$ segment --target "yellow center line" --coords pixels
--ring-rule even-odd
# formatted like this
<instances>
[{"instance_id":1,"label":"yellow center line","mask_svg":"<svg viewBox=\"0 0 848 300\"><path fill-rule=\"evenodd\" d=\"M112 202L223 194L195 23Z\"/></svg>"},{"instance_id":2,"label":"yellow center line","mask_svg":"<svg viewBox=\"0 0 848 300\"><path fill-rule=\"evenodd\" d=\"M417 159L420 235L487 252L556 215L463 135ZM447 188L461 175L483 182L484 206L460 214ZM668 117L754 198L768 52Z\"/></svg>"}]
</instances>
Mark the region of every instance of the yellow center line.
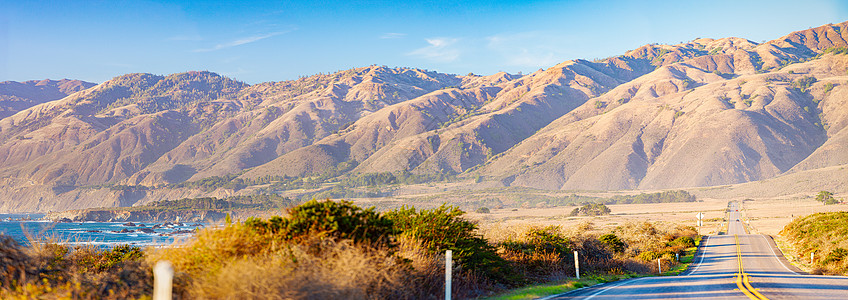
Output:
<instances>
[{"instance_id":1,"label":"yellow center line","mask_svg":"<svg viewBox=\"0 0 848 300\"><path fill-rule=\"evenodd\" d=\"M737 250L738 270L736 274L736 280L735 282L740 291L742 291L745 295L751 299L758 300L769 300L766 297L759 293L757 289L753 288L750 283L748 274L744 272L742 257L741 246L739 243L738 235L734 235L735 237Z\"/></svg>"}]
</instances>

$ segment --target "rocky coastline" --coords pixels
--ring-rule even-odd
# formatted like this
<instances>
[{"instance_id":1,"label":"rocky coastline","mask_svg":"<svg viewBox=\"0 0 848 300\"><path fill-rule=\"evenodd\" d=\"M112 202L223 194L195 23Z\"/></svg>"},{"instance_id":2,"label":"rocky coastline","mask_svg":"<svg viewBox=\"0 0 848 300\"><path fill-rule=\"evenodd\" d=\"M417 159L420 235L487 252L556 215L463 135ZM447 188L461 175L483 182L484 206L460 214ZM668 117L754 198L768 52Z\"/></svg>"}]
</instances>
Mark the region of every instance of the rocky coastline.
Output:
<instances>
[{"instance_id":1,"label":"rocky coastline","mask_svg":"<svg viewBox=\"0 0 848 300\"><path fill-rule=\"evenodd\" d=\"M80 210L72 210L56 212L50 212L45 215L44 219L56 222L194 222L211 223L224 221L228 213L232 218L236 218L241 214L236 211L210 210L186 210L148 209L144 210L128 209L84 209Z\"/></svg>"}]
</instances>

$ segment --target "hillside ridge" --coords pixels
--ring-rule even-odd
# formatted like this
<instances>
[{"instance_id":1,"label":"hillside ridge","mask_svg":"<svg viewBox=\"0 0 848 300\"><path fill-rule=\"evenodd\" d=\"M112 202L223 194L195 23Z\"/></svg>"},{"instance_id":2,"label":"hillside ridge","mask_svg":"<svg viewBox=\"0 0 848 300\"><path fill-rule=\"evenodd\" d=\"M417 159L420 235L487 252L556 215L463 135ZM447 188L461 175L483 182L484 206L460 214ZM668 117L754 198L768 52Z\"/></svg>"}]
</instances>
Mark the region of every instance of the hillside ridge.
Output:
<instances>
[{"instance_id":1,"label":"hillside ridge","mask_svg":"<svg viewBox=\"0 0 848 300\"><path fill-rule=\"evenodd\" d=\"M138 73L122 75L99 84L67 80L0 82L0 197L0 211L45 211L138 205L155 201L193 197L285 192L291 185L326 184L386 172L426 181L449 179L556 190L608 190L693 188L752 182L848 164L848 88L848 26L847 22L798 31L761 44L742 38L701 38L675 45L647 44L618 56L592 61L574 59L528 74L454 75L413 68L394 68L374 65L284 81L247 84L209 71L195 71L166 75Z\"/></svg>"}]
</instances>

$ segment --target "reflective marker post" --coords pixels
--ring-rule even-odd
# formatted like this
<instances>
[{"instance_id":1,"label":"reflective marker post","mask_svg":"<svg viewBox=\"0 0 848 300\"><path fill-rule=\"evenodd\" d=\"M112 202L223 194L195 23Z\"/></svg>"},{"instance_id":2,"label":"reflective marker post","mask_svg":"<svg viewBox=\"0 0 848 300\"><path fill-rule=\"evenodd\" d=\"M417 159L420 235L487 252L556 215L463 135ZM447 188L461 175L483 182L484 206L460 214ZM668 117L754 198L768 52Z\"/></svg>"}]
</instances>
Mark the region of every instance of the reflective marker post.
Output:
<instances>
[{"instance_id":1,"label":"reflective marker post","mask_svg":"<svg viewBox=\"0 0 848 300\"><path fill-rule=\"evenodd\" d=\"M451 300L452 270L452 250L446 250L445 259L445 300Z\"/></svg>"},{"instance_id":2,"label":"reflective marker post","mask_svg":"<svg viewBox=\"0 0 848 300\"><path fill-rule=\"evenodd\" d=\"M574 261L575 267L576 277L579 281L580 277L579 263L578 256L578 252L576 251L574 251Z\"/></svg>"},{"instance_id":3,"label":"reflective marker post","mask_svg":"<svg viewBox=\"0 0 848 300\"><path fill-rule=\"evenodd\" d=\"M658 257L657 261L658 265L658 273L661 274L662 274L661 258L660 260Z\"/></svg>"},{"instance_id":4,"label":"reflective marker post","mask_svg":"<svg viewBox=\"0 0 848 300\"><path fill-rule=\"evenodd\" d=\"M172 284L174 272L173 268L170 262L166 261L159 261L153 269L154 277L154 285L153 300L172 300Z\"/></svg>"}]
</instances>

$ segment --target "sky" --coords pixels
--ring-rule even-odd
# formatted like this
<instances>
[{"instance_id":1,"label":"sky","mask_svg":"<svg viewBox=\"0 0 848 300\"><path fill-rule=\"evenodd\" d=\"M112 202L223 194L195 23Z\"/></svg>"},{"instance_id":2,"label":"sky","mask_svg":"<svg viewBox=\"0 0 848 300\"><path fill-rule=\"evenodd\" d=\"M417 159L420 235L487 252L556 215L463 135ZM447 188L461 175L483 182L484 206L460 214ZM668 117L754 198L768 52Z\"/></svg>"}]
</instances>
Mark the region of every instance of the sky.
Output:
<instances>
[{"instance_id":1,"label":"sky","mask_svg":"<svg viewBox=\"0 0 848 300\"><path fill-rule=\"evenodd\" d=\"M195 70L208 70L252 84L271 81L277 81L371 65L418 68L453 74L492 74L500 71L529 73L571 59L591 59L615 56L649 43L675 44L701 38L742 37L757 42L775 39L791 32L848 20L848 0L700 1L411 1L168 1L38 1L0 0L0 81L21 81L37 79L79 79L99 83L124 74L143 72L163 75Z\"/></svg>"}]
</instances>

